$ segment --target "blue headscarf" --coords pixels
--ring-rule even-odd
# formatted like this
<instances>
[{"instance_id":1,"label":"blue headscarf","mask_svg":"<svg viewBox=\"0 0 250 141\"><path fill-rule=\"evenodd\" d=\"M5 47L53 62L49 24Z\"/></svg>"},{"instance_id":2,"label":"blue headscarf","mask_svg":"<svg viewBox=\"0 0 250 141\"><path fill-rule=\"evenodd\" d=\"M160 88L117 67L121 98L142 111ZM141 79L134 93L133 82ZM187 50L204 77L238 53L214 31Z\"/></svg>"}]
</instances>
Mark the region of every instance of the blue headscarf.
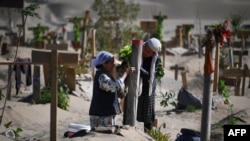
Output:
<instances>
[{"instance_id":1,"label":"blue headscarf","mask_svg":"<svg viewBox=\"0 0 250 141\"><path fill-rule=\"evenodd\" d=\"M92 66L95 67L99 65L101 65L110 60L114 57L114 55L106 51L102 51L98 53L95 59L92 59Z\"/></svg>"}]
</instances>

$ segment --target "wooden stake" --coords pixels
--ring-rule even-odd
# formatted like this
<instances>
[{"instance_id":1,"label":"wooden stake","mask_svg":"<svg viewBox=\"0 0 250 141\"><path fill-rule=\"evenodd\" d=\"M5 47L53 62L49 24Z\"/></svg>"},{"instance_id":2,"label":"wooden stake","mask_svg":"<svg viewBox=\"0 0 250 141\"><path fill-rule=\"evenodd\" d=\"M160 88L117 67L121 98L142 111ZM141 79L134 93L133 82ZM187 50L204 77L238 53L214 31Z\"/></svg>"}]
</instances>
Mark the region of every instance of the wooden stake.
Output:
<instances>
[{"instance_id":1,"label":"wooden stake","mask_svg":"<svg viewBox=\"0 0 250 141\"><path fill-rule=\"evenodd\" d=\"M216 48L215 59L215 63L214 78L213 87L213 91L216 92L218 91L218 87L219 75L219 63L220 49L220 43L217 43Z\"/></svg>"},{"instance_id":2,"label":"wooden stake","mask_svg":"<svg viewBox=\"0 0 250 141\"><path fill-rule=\"evenodd\" d=\"M34 72L33 75L33 93L32 100L34 104L35 102L39 96L40 94L40 84L41 86L40 81L40 65L34 65L33 72Z\"/></svg>"},{"instance_id":3,"label":"wooden stake","mask_svg":"<svg viewBox=\"0 0 250 141\"><path fill-rule=\"evenodd\" d=\"M50 121L50 129L51 127L50 134L50 140L56 140L57 138L57 104L58 106L57 91L58 87L57 80L58 61L58 55L57 50L52 50L51 57L51 70L52 68L51 77L51 108L50 112L51 110L50 116L51 114Z\"/></svg>"},{"instance_id":4,"label":"wooden stake","mask_svg":"<svg viewBox=\"0 0 250 141\"><path fill-rule=\"evenodd\" d=\"M182 77L182 82L183 88L187 90L188 88L187 80L186 75L186 71L182 71L181 73Z\"/></svg>"}]
</instances>

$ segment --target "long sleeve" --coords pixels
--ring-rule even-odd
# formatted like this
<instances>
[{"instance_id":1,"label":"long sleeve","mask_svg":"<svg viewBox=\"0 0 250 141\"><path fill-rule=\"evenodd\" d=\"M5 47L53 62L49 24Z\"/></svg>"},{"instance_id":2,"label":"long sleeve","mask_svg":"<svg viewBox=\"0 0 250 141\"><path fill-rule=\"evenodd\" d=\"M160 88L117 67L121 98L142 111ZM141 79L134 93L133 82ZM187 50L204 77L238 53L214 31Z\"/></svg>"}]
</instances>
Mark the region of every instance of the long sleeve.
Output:
<instances>
[{"instance_id":1,"label":"long sleeve","mask_svg":"<svg viewBox=\"0 0 250 141\"><path fill-rule=\"evenodd\" d=\"M141 67L140 70L140 76L146 79L149 79L150 77L150 75L148 71Z\"/></svg>"}]
</instances>

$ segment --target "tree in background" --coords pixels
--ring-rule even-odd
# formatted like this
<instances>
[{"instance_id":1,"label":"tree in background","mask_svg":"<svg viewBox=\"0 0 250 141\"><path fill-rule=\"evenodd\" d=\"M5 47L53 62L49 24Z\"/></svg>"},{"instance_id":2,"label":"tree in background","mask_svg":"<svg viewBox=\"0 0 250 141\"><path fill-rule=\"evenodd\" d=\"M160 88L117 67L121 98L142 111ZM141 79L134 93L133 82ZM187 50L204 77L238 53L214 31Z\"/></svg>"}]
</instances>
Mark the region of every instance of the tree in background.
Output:
<instances>
[{"instance_id":1,"label":"tree in background","mask_svg":"<svg viewBox=\"0 0 250 141\"><path fill-rule=\"evenodd\" d=\"M25 24L28 17L31 17L40 18L39 14L35 11L40 8L38 3L33 3L35 4L30 4L22 9L14 8L0 8L0 15L5 19L7 17L9 18L8 23L8 27L10 31L13 31L15 23L22 18L22 28L23 38L22 42L24 43L25 37Z\"/></svg>"},{"instance_id":2,"label":"tree in background","mask_svg":"<svg viewBox=\"0 0 250 141\"><path fill-rule=\"evenodd\" d=\"M98 45L99 48L104 49L104 48L113 52L118 50L125 45L130 44L130 41L134 38L140 38L142 34L142 30L137 26L132 23L136 20L138 15L139 9L139 4L134 4L133 1L127 2L124 1L126 0L95 0L94 5L93 3L92 8L97 14L99 16L94 26L97 31L96 36L97 41Z\"/></svg>"},{"instance_id":3,"label":"tree in background","mask_svg":"<svg viewBox=\"0 0 250 141\"><path fill-rule=\"evenodd\" d=\"M230 19L232 28L232 32L234 39L237 34L237 32L241 29L241 25L246 19L247 21L246 13L244 12L240 12L236 14L230 14Z\"/></svg>"}]
</instances>

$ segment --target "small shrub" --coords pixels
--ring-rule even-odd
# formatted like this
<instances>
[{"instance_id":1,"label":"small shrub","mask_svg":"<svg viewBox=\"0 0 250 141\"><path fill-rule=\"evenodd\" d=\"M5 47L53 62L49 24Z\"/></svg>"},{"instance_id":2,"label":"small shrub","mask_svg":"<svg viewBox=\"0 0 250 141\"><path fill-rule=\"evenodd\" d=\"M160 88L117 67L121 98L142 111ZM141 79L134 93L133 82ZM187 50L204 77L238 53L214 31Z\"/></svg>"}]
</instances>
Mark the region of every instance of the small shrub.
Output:
<instances>
[{"instance_id":1,"label":"small shrub","mask_svg":"<svg viewBox=\"0 0 250 141\"><path fill-rule=\"evenodd\" d=\"M151 130L146 130L146 133L150 136L157 141L170 141L170 137L171 137L169 133L165 134L167 133L163 133L159 130L161 129L155 128Z\"/></svg>"},{"instance_id":2,"label":"small shrub","mask_svg":"<svg viewBox=\"0 0 250 141\"><path fill-rule=\"evenodd\" d=\"M177 103L175 97L175 93L170 91L171 92L166 91L166 92L161 94L162 98L163 98L160 103L160 106L167 107L169 104L175 107L177 106Z\"/></svg>"},{"instance_id":3,"label":"small shrub","mask_svg":"<svg viewBox=\"0 0 250 141\"><path fill-rule=\"evenodd\" d=\"M58 73L58 91L57 95L58 101L58 107L64 110L68 110L69 106L69 95L68 97L69 90L68 86L65 84L63 80L65 80L66 76L64 72L61 70L59 70ZM46 85L48 86L41 92L40 96L36 99L36 103L39 104L43 104L50 103L51 101L51 89L52 88L48 87L50 85Z\"/></svg>"},{"instance_id":4,"label":"small shrub","mask_svg":"<svg viewBox=\"0 0 250 141\"><path fill-rule=\"evenodd\" d=\"M194 112L196 109L196 107L192 105L188 105L186 109L188 112Z\"/></svg>"}]
</instances>

